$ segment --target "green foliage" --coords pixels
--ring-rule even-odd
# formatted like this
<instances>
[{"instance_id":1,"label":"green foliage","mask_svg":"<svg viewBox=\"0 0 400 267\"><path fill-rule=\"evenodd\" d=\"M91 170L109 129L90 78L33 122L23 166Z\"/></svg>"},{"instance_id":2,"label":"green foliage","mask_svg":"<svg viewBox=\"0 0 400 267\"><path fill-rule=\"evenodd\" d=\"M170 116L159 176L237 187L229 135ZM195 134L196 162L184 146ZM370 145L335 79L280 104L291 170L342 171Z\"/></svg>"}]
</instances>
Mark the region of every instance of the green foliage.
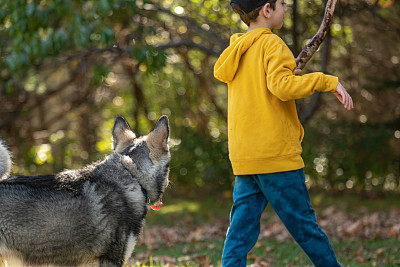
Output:
<instances>
[{"instance_id":1,"label":"green foliage","mask_svg":"<svg viewBox=\"0 0 400 267\"><path fill-rule=\"evenodd\" d=\"M102 65L98 65L93 67L93 79L94 81L97 85L101 85L104 81L107 76L110 72L110 70L108 66Z\"/></svg>"},{"instance_id":2,"label":"green foliage","mask_svg":"<svg viewBox=\"0 0 400 267\"><path fill-rule=\"evenodd\" d=\"M393 137L393 131L384 124L357 124L340 121L335 123L331 122L327 123L323 122L318 123L318 128L312 127L307 129L306 135L304 141L304 151L303 155L306 162L306 172L312 177L311 184L318 184L326 188L330 188L338 190L353 189L360 191L371 191L398 190L400 186L399 181L395 179L398 171L398 156L391 145L390 141Z\"/></svg>"},{"instance_id":3,"label":"green foliage","mask_svg":"<svg viewBox=\"0 0 400 267\"><path fill-rule=\"evenodd\" d=\"M147 45L144 47L137 46L133 47L133 48L131 52L133 57L141 64L148 73L153 73L165 66L166 62L166 58L167 56L165 52L154 48L150 46Z\"/></svg>"},{"instance_id":4,"label":"green foliage","mask_svg":"<svg viewBox=\"0 0 400 267\"><path fill-rule=\"evenodd\" d=\"M188 187L193 186L201 188L202 187L211 188L217 186L221 188L229 188L231 185L231 168L228 160L227 146L227 142L219 139L210 138L206 138L190 127L184 127L176 128L175 136L184 136L184 138L179 140L179 144L172 150L171 175L172 179L180 184Z\"/></svg>"},{"instance_id":5,"label":"green foliage","mask_svg":"<svg viewBox=\"0 0 400 267\"><path fill-rule=\"evenodd\" d=\"M31 64L40 64L48 57L56 56L65 51L76 52L95 47L99 49L111 46L115 40L114 20L126 16L133 16L137 10L136 1L103 0L99 1L76 1L70 0L62 1L58 0L40 1L0 1L0 32L2 44L0 63L6 67L10 73L21 73L34 66ZM153 50L148 47L141 48L135 47L133 54L139 57L141 62L147 62L151 71L165 64L165 57L162 52Z\"/></svg>"},{"instance_id":6,"label":"green foliage","mask_svg":"<svg viewBox=\"0 0 400 267\"><path fill-rule=\"evenodd\" d=\"M2 1L0 15L0 23L4 25L1 29L1 34L7 44L6 48L3 52L6 56L4 60L8 69L12 72L20 71L30 67L30 64L39 62L49 55L56 55L61 51L70 48L75 45L79 48L90 46L90 35L104 32L107 26L102 24L99 29L100 20L94 19L93 14L83 13L79 13L74 10L72 1L29 1Z\"/></svg>"}]
</instances>

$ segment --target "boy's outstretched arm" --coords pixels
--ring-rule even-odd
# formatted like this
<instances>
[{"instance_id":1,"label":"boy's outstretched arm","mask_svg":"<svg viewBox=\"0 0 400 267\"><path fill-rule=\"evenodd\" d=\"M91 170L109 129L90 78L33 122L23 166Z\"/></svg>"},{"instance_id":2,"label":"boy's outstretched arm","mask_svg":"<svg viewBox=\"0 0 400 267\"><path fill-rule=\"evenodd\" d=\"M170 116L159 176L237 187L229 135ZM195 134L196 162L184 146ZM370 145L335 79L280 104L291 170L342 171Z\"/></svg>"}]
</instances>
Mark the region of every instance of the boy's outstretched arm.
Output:
<instances>
[{"instance_id":1,"label":"boy's outstretched arm","mask_svg":"<svg viewBox=\"0 0 400 267\"><path fill-rule=\"evenodd\" d=\"M342 86L340 82L339 82L336 89L335 95L342 104L344 104L344 107L348 110L350 110L354 108L352 97L348 94L347 90Z\"/></svg>"},{"instance_id":2,"label":"boy's outstretched arm","mask_svg":"<svg viewBox=\"0 0 400 267\"><path fill-rule=\"evenodd\" d=\"M339 82L337 86L336 91L334 94L343 105L344 103L344 107L349 110L350 110L354 108L352 97L348 94L347 90L342 86L340 82ZM302 72L302 70L297 68L295 70L295 75L300 75Z\"/></svg>"}]
</instances>

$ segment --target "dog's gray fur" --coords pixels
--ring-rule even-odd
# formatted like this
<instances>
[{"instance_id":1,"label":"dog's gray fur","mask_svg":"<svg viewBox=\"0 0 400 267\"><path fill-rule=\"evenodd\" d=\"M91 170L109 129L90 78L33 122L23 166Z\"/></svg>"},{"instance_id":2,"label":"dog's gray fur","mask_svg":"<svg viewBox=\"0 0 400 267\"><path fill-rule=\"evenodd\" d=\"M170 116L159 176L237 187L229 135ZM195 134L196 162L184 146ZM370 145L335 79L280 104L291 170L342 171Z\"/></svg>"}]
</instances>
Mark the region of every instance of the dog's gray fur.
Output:
<instances>
[{"instance_id":1,"label":"dog's gray fur","mask_svg":"<svg viewBox=\"0 0 400 267\"><path fill-rule=\"evenodd\" d=\"M11 158L10 154L8 150L3 143L1 139L0 140L0 181L3 177L7 177L9 175L11 168L12 163L11 162Z\"/></svg>"},{"instance_id":2,"label":"dog's gray fur","mask_svg":"<svg viewBox=\"0 0 400 267\"><path fill-rule=\"evenodd\" d=\"M144 219L149 205L159 205L168 180L170 155L167 140L169 136L169 124L166 116L161 117L152 131L145 137L136 137L125 120L118 116L115 120L113 131L114 152L103 160L89 165L79 170L67 170L55 175L35 176L31 177L19 176L8 176L10 159L8 150L0 144L0 175L7 176L0 181L0 265L7 263L7 266L120 266L129 258L144 224Z\"/></svg>"}]
</instances>

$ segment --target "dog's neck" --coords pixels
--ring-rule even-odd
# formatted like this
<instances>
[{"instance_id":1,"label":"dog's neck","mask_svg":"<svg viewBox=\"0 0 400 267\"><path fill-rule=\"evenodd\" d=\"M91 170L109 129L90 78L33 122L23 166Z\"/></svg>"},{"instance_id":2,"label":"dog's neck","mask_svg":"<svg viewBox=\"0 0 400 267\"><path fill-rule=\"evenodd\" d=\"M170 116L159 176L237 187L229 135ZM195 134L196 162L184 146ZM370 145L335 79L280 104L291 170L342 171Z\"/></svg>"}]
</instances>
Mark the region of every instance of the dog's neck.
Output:
<instances>
[{"instance_id":1,"label":"dog's neck","mask_svg":"<svg viewBox=\"0 0 400 267\"><path fill-rule=\"evenodd\" d=\"M114 166L114 163L117 162L123 166L126 171L126 175L122 175L116 178L121 185L126 186L131 186L133 183L139 185L145 197L147 203L151 202L151 200L155 200L159 197L150 189L158 187L152 182L156 180L148 179L146 176L146 174L142 173L137 167L134 161L130 157L122 155L118 153L110 154L101 165L105 166L106 170L110 170L108 167Z\"/></svg>"}]
</instances>

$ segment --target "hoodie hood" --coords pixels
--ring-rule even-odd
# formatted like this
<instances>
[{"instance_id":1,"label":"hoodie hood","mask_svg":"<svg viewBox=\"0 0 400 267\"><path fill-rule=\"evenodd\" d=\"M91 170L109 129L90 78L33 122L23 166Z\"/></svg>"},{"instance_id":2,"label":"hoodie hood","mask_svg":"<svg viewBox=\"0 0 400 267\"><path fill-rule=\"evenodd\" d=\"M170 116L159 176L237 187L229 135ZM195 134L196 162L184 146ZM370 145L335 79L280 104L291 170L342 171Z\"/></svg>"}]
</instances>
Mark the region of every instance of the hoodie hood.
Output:
<instances>
[{"instance_id":1,"label":"hoodie hood","mask_svg":"<svg viewBox=\"0 0 400 267\"><path fill-rule=\"evenodd\" d=\"M223 52L217 61L214 67L214 76L219 80L225 83L228 83L232 81L237 71L241 57L252 45L255 42L264 34L272 34L271 30L267 28L258 28L245 33L239 33L232 35L230 40L230 44Z\"/></svg>"}]
</instances>

